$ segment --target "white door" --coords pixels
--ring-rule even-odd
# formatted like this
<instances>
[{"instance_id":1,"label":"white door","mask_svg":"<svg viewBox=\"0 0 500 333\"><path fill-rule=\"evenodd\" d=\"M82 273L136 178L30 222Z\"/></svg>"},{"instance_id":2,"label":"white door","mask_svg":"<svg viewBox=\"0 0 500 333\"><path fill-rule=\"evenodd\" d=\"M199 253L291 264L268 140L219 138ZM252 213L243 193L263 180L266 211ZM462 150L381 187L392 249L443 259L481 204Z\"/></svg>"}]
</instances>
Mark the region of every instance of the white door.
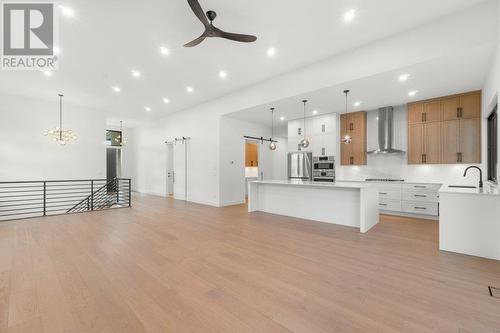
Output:
<instances>
[{"instance_id":1,"label":"white door","mask_svg":"<svg viewBox=\"0 0 500 333\"><path fill-rule=\"evenodd\" d=\"M183 200L187 200L186 183L187 178L186 169L186 155L187 141L176 141L173 146L173 172L174 180L173 178L174 198L176 199Z\"/></svg>"},{"instance_id":2,"label":"white door","mask_svg":"<svg viewBox=\"0 0 500 333\"><path fill-rule=\"evenodd\" d=\"M269 146L270 142L265 141L261 144L259 141L259 154L258 158L259 166L259 180L272 180L273 178L272 172L273 166L273 158L272 154L277 152L275 151L270 151Z\"/></svg>"},{"instance_id":3,"label":"white door","mask_svg":"<svg viewBox=\"0 0 500 333\"><path fill-rule=\"evenodd\" d=\"M167 171L166 169L167 175L167 196L172 196L174 193L174 145L168 142L167 147Z\"/></svg>"}]
</instances>

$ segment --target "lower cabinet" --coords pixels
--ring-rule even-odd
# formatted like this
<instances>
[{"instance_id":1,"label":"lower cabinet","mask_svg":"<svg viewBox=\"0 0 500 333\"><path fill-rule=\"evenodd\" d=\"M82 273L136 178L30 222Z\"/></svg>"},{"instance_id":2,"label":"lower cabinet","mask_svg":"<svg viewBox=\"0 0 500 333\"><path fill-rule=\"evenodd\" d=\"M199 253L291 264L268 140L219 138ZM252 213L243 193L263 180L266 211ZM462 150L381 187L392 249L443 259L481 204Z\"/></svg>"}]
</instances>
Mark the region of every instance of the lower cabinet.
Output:
<instances>
[{"instance_id":1,"label":"lower cabinet","mask_svg":"<svg viewBox=\"0 0 500 333\"><path fill-rule=\"evenodd\" d=\"M378 183L373 185L378 189L379 201L379 209L384 213L403 213L413 215L436 217L439 215L439 192L440 184L401 183L395 184Z\"/></svg>"}]
</instances>

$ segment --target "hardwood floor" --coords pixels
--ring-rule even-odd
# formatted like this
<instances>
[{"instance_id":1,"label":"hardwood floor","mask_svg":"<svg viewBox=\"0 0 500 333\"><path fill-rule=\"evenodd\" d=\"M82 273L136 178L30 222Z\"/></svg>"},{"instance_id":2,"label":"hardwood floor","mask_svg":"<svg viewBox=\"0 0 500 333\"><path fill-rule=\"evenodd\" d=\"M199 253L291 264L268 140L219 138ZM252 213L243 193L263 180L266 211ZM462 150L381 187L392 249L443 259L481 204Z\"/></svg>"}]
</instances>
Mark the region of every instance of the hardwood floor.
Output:
<instances>
[{"instance_id":1,"label":"hardwood floor","mask_svg":"<svg viewBox=\"0 0 500 333\"><path fill-rule=\"evenodd\" d=\"M260 213L247 214L245 205L220 209L156 197L134 195L134 208L0 223L0 332L253 332L500 332L500 300L489 296L487 285L500 286L500 262L438 251L438 226L436 222L388 217L364 236L354 229Z\"/></svg>"}]
</instances>

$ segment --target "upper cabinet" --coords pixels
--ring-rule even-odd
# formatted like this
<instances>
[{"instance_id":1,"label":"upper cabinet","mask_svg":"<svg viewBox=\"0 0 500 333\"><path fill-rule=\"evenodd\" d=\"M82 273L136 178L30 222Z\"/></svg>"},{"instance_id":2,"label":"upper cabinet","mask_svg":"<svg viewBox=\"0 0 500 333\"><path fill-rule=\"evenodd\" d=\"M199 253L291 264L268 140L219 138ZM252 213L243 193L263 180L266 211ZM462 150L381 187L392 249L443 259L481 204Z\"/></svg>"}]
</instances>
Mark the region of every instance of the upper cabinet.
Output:
<instances>
[{"instance_id":1,"label":"upper cabinet","mask_svg":"<svg viewBox=\"0 0 500 333\"><path fill-rule=\"evenodd\" d=\"M336 138L337 134L337 116L333 114L328 114L311 117L306 118L306 135L310 141L310 145L307 149L299 148L299 144L304 135L304 120L302 119L293 120L288 122L288 151L293 152L299 150L311 151L314 156L336 156L337 142Z\"/></svg>"},{"instance_id":2,"label":"upper cabinet","mask_svg":"<svg viewBox=\"0 0 500 333\"><path fill-rule=\"evenodd\" d=\"M467 93L408 104L408 164L444 164L481 163L481 91Z\"/></svg>"},{"instance_id":3,"label":"upper cabinet","mask_svg":"<svg viewBox=\"0 0 500 333\"><path fill-rule=\"evenodd\" d=\"M481 112L481 92L473 92L471 93L457 95L449 97L443 99L441 108L442 112L443 120L450 120L465 119L480 118Z\"/></svg>"},{"instance_id":4,"label":"upper cabinet","mask_svg":"<svg viewBox=\"0 0 500 333\"><path fill-rule=\"evenodd\" d=\"M408 106L408 120L409 124L411 124L437 122L441 121L441 100L432 100L430 101L411 103Z\"/></svg>"},{"instance_id":5,"label":"upper cabinet","mask_svg":"<svg viewBox=\"0 0 500 333\"><path fill-rule=\"evenodd\" d=\"M365 111L341 114L341 133L340 140L346 135L350 135L352 139L351 144L344 144L340 141L341 148L341 165L367 165L367 115Z\"/></svg>"}]
</instances>

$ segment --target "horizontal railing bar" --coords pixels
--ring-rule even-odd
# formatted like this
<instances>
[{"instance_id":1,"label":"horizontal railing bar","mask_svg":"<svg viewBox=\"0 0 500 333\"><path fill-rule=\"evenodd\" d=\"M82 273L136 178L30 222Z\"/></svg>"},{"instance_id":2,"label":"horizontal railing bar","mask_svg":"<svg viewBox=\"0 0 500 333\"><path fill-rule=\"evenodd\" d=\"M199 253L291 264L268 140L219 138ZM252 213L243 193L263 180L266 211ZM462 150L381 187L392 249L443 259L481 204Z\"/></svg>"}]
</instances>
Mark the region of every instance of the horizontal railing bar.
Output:
<instances>
[{"instance_id":1,"label":"horizontal railing bar","mask_svg":"<svg viewBox=\"0 0 500 333\"><path fill-rule=\"evenodd\" d=\"M74 203L75 204L80 202L82 200L78 199L74 199L72 200L67 200L47 201L47 204L55 203L70 202Z\"/></svg>"},{"instance_id":2,"label":"horizontal railing bar","mask_svg":"<svg viewBox=\"0 0 500 333\"><path fill-rule=\"evenodd\" d=\"M36 209L37 211L41 209L39 208L44 208L42 207L35 207L31 208L20 208L4 210L0 210L0 213L15 211L21 211L34 210Z\"/></svg>"},{"instance_id":3,"label":"horizontal railing bar","mask_svg":"<svg viewBox=\"0 0 500 333\"><path fill-rule=\"evenodd\" d=\"M65 193L68 191L77 190L81 190L90 191L91 189L91 187L71 187L58 189L54 189L47 187L46 191L48 192L46 193L57 192Z\"/></svg>"},{"instance_id":4,"label":"horizontal railing bar","mask_svg":"<svg viewBox=\"0 0 500 333\"><path fill-rule=\"evenodd\" d=\"M33 190L27 190L11 191L1 191L1 188L0 190L0 194L15 193L29 193L34 192L43 193L43 188L39 189Z\"/></svg>"},{"instance_id":5,"label":"horizontal railing bar","mask_svg":"<svg viewBox=\"0 0 500 333\"><path fill-rule=\"evenodd\" d=\"M30 188L43 188L43 183L37 185L21 186L0 186L0 189L13 189Z\"/></svg>"},{"instance_id":6,"label":"horizontal railing bar","mask_svg":"<svg viewBox=\"0 0 500 333\"><path fill-rule=\"evenodd\" d=\"M28 181L4 181L0 182L0 186L2 184L13 184L17 183L21 184L38 183L44 183L44 182L48 184L51 183L58 183L79 182L88 182L92 181L96 182L97 181L102 181L107 182L110 180L104 179L80 179L78 180L48 180L42 181L44 180ZM127 180L125 181L131 180L127 178L117 178L117 180L123 181Z\"/></svg>"},{"instance_id":7,"label":"horizontal railing bar","mask_svg":"<svg viewBox=\"0 0 500 333\"><path fill-rule=\"evenodd\" d=\"M27 194L25 195L16 195L4 196L0 196L0 200L4 198L9 198L26 197L33 197L33 196L37 197L41 197L43 194Z\"/></svg>"},{"instance_id":8,"label":"horizontal railing bar","mask_svg":"<svg viewBox=\"0 0 500 333\"><path fill-rule=\"evenodd\" d=\"M74 192L70 192L60 193L54 192L50 193L52 192L47 192L47 198L50 194L51 196L55 195L59 195L74 194L84 194L88 195L90 194L89 191L76 191Z\"/></svg>"},{"instance_id":9,"label":"horizontal railing bar","mask_svg":"<svg viewBox=\"0 0 500 333\"><path fill-rule=\"evenodd\" d=\"M18 213L8 214L4 214L0 215L0 219L1 217L12 216L22 215L35 214L42 214L42 215L39 216L43 216L43 215L43 211L39 211L41 212L32 212Z\"/></svg>"},{"instance_id":10,"label":"horizontal railing bar","mask_svg":"<svg viewBox=\"0 0 500 333\"><path fill-rule=\"evenodd\" d=\"M28 203L20 204L4 205L0 205L0 208L8 207L12 207L29 206L34 206L41 205L43 208L43 202L38 202L40 203Z\"/></svg>"},{"instance_id":11,"label":"horizontal railing bar","mask_svg":"<svg viewBox=\"0 0 500 333\"><path fill-rule=\"evenodd\" d=\"M31 199L24 199L8 200L0 201L0 205L2 203L17 202L32 201L36 201L41 200L43 203L43 198L35 198Z\"/></svg>"}]
</instances>

